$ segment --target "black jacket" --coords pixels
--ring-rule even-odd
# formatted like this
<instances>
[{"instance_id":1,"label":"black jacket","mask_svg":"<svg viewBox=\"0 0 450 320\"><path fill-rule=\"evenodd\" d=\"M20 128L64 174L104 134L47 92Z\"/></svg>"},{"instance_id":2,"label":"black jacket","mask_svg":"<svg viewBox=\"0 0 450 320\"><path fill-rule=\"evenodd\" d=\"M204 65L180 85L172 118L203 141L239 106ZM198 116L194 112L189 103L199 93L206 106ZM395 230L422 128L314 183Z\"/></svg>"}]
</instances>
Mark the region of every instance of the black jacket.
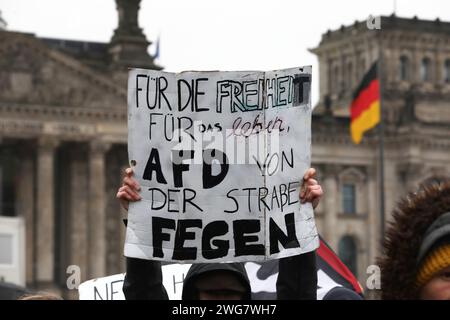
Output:
<instances>
[{"instance_id":1,"label":"black jacket","mask_svg":"<svg viewBox=\"0 0 450 320\"><path fill-rule=\"evenodd\" d=\"M311 252L305 254L279 259L279 274L277 282L277 298L280 300L316 300L317 296L317 282L316 259L315 252ZM123 291L127 300L167 300L168 296L162 282L161 262L131 258L127 258L127 271L124 282ZM251 292L249 280L243 263L217 263L205 264L201 263L199 264L193 264L189 270L183 285L182 300L194 300L196 296L193 285L195 278L204 273L214 270L222 270L231 271L237 274L248 290L245 299L251 299Z\"/></svg>"}]
</instances>

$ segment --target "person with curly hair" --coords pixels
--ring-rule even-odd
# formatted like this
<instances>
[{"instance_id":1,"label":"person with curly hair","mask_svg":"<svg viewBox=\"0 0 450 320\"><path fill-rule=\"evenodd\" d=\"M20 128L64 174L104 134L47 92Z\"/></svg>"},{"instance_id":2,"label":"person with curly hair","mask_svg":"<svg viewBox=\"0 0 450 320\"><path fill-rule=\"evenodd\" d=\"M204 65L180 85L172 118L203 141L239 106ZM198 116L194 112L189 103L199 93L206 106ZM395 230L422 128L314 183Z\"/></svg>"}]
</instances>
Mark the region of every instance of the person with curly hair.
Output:
<instances>
[{"instance_id":1,"label":"person with curly hair","mask_svg":"<svg viewBox=\"0 0 450 320\"><path fill-rule=\"evenodd\" d=\"M393 212L393 219L388 228L384 244L384 254L377 260L381 270L381 298L385 300L450 300L450 176L425 180L420 186L417 192L411 193L400 201Z\"/></svg>"}]
</instances>

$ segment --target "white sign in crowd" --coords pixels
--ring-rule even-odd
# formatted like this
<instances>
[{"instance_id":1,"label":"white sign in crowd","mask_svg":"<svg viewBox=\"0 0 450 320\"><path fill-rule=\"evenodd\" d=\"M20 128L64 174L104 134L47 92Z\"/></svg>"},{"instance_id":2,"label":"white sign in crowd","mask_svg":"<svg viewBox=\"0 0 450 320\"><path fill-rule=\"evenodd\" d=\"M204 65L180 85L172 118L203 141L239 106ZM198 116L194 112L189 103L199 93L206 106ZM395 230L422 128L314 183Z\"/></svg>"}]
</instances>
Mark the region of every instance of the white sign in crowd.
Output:
<instances>
[{"instance_id":1,"label":"white sign in crowd","mask_svg":"<svg viewBox=\"0 0 450 320\"><path fill-rule=\"evenodd\" d=\"M122 290L125 274L121 273L105 277L98 278L81 283L78 288L79 296L79 300L126 300ZM184 279L190 267L189 264L180 265L178 264L172 264L168 265L162 266L163 280L163 284L170 300L181 300L181 296Z\"/></svg>"},{"instance_id":2,"label":"white sign in crowd","mask_svg":"<svg viewBox=\"0 0 450 320\"><path fill-rule=\"evenodd\" d=\"M125 273L95 279L84 282L78 287L79 297L80 300L126 300L122 290ZM258 263L248 262L244 264L249 278L252 293L256 299L276 299L276 284L278 273L273 267L265 271L266 274L262 277L257 274L261 271L262 266ZM183 282L190 267L189 264L171 264L162 266L163 284L170 300L181 300L183 286ZM336 282L322 270L318 269L318 285L317 296L318 300L322 300L325 295L333 288L342 287L342 285Z\"/></svg>"},{"instance_id":3,"label":"white sign in crowd","mask_svg":"<svg viewBox=\"0 0 450 320\"><path fill-rule=\"evenodd\" d=\"M125 274L122 273L114 275L95 279L84 282L78 287L79 297L80 300L126 300L122 290ZM170 300L181 300L183 286L183 282L190 267L190 264L171 264L162 266L163 284ZM276 293L276 280L278 274L274 274L263 280L260 279L255 275L261 266L257 264L249 262L245 266L249 276L252 292L261 292L266 291Z\"/></svg>"},{"instance_id":4,"label":"white sign in crowd","mask_svg":"<svg viewBox=\"0 0 450 320\"><path fill-rule=\"evenodd\" d=\"M125 255L129 257L185 263L209 262L262 261L300 254L316 249L319 243L311 203L301 204L298 195L304 173L310 167L311 131L311 66L266 72L194 72L172 73L140 69L130 69L128 84L128 149L130 164L134 170L134 176L141 186L141 200L129 205Z\"/></svg>"}]
</instances>

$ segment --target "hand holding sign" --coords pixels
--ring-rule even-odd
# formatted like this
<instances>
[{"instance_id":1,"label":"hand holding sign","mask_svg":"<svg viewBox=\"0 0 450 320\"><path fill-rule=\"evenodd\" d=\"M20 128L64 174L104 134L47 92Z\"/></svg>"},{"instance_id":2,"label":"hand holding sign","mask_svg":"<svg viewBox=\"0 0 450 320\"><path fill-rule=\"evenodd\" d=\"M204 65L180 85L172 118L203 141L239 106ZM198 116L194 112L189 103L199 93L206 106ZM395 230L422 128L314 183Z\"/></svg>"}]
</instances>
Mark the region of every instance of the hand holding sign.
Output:
<instances>
[{"instance_id":1,"label":"hand holding sign","mask_svg":"<svg viewBox=\"0 0 450 320\"><path fill-rule=\"evenodd\" d=\"M300 197L301 203L311 202L314 209L318 206L320 199L323 194L322 188L318 183L318 181L314 179L316 175L316 170L313 168L309 168L305 174L303 178L303 184L301 188Z\"/></svg>"},{"instance_id":2,"label":"hand holding sign","mask_svg":"<svg viewBox=\"0 0 450 320\"><path fill-rule=\"evenodd\" d=\"M133 177L133 172L132 168L127 168L125 171L125 175L123 179L123 184L119 189L116 196L119 200L122 206L126 210L128 210L130 200L131 201L136 201L141 200L141 196L138 194L141 189L137 181Z\"/></svg>"},{"instance_id":3,"label":"hand holding sign","mask_svg":"<svg viewBox=\"0 0 450 320\"><path fill-rule=\"evenodd\" d=\"M302 183L301 191L299 195L299 198L302 203L311 202L314 209L318 206L320 200L323 194L322 186L314 178L316 174L316 170L313 168L309 168L305 174ZM142 199L138 193L141 189L138 182L133 178L133 168L127 168L122 182L122 186L118 189L117 196L122 206L126 210L128 210L129 202L132 201L138 201Z\"/></svg>"}]
</instances>

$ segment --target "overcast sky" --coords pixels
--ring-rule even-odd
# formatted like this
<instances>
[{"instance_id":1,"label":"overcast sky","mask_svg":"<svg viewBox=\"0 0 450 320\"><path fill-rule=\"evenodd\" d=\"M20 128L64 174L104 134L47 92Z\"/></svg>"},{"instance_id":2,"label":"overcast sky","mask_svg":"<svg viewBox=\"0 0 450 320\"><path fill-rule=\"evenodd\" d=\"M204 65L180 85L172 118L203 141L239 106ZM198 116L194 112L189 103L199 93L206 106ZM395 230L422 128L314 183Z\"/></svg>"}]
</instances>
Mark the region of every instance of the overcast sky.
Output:
<instances>
[{"instance_id":1,"label":"overcast sky","mask_svg":"<svg viewBox=\"0 0 450 320\"><path fill-rule=\"evenodd\" d=\"M390 15L394 10L394 0L313 0L307 1L299 0L142 0L139 22L149 40L153 41L160 35L160 58L157 62L168 71L197 70L266 70L308 65L313 65L313 104L318 101L317 60L307 49L314 47L319 43L322 34L328 30L351 24L356 20L365 20L370 15ZM9 30L31 32L42 37L108 42L117 24L117 14L114 0L0 0L0 10ZM396 0L396 14L403 17L417 16L424 19L439 19L450 21L450 0ZM150 53L155 48L150 47Z\"/></svg>"}]
</instances>

